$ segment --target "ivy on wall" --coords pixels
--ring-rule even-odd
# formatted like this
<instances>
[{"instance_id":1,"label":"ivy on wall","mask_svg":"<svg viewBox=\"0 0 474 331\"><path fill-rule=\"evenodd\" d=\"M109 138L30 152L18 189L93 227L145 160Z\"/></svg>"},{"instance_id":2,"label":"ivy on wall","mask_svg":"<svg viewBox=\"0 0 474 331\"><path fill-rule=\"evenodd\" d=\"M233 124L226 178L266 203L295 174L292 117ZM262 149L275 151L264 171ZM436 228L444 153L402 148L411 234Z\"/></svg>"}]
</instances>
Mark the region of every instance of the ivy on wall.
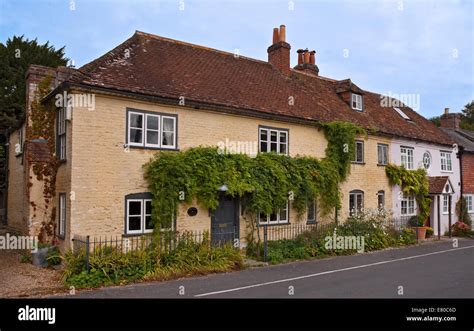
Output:
<instances>
[{"instance_id":1,"label":"ivy on wall","mask_svg":"<svg viewBox=\"0 0 474 331\"><path fill-rule=\"evenodd\" d=\"M405 195L413 195L417 201L420 217L421 215L423 222L430 214L430 206L431 200L429 197L429 184L426 170L423 168L415 170L407 170L404 166L399 166L392 164L386 165L386 173L392 185L399 185Z\"/></svg>"},{"instance_id":2,"label":"ivy on wall","mask_svg":"<svg viewBox=\"0 0 474 331\"><path fill-rule=\"evenodd\" d=\"M44 102L41 100L49 93L52 80L52 76L45 76L38 84L36 93L31 105L27 123L25 135L26 141L30 141L34 139L45 139L50 153L50 157L48 162L38 162L33 164L32 169L33 173L38 181L42 181L43 185L43 190L44 208L43 213L47 216L50 209L48 220L42 222L42 224L39 235L39 241L44 243L49 239L54 238L56 226L56 208L50 208L56 192L56 178L59 162L55 155L55 129L56 109L53 100ZM38 206L36 202L31 202L34 213L33 217L36 218L36 214ZM32 185L30 177L27 186L29 195L29 189Z\"/></svg>"},{"instance_id":3,"label":"ivy on wall","mask_svg":"<svg viewBox=\"0 0 474 331\"><path fill-rule=\"evenodd\" d=\"M162 226L169 226L173 217L177 212L178 203L183 202L191 203L194 199L205 208L214 209L218 206L218 190L222 185L226 185L228 195L241 197L246 211L255 214L261 212L269 214L282 208L289 198L300 216L305 212L308 205L313 199L318 199L322 212L327 213L334 208L340 208L340 200L339 184L346 179L354 151L355 137L366 132L354 124L343 122L335 122L321 125L328 141L325 159L303 156L291 157L274 153L260 153L253 158L244 154L219 153L218 149L213 147L195 147L182 152L160 151L145 166L145 178L153 195L153 220Z\"/></svg>"}]
</instances>

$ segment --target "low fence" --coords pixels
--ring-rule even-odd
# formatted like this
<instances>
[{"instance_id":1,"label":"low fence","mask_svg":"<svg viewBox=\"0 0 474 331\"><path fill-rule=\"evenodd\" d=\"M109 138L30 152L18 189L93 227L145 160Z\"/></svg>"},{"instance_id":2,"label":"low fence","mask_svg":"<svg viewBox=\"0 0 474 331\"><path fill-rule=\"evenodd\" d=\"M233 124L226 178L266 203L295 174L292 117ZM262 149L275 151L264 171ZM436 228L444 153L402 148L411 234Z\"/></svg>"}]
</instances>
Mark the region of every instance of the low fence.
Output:
<instances>
[{"instance_id":1,"label":"low fence","mask_svg":"<svg viewBox=\"0 0 474 331\"><path fill-rule=\"evenodd\" d=\"M165 254L174 250L182 243L190 242L195 243L200 243L207 242L211 246L215 247L227 244L232 244L236 236L236 232L231 232L216 236L211 237L208 231L187 231L183 232L171 231L165 231L158 237L151 235L153 234L127 237L121 235L115 236L103 236L95 237L75 235L73 239L73 253L85 252L85 261L87 270L89 270L89 262L91 257L100 257L101 255L113 253L118 254L126 254L137 250L152 249L156 250L158 254Z\"/></svg>"}]
</instances>

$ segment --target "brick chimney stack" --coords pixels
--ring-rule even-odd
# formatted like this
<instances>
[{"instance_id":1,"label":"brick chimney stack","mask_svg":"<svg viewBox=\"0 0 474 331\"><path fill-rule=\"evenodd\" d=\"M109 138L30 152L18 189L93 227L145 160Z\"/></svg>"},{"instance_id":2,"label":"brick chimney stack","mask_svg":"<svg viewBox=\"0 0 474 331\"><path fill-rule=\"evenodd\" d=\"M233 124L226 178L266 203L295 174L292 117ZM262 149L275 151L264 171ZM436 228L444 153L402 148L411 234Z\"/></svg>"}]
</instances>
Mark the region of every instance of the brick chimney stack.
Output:
<instances>
[{"instance_id":1,"label":"brick chimney stack","mask_svg":"<svg viewBox=\"0 0 474 331\"><path fill-rule=\"evenodd\" d=\"M294 67L294 69L317 76L319 73L319 68L316 66L315 61L315 54L316 52L314 50L310 51L307 49L300 49L297 51L298 55L298 65Z\"/></svg>"},{"instance_id":2,"label":"brick chimney stack","mask_svg":"<svg viewBox=\"0 0 474 331\"><path fill-rule=\"evenodd\" d=\"M279 29L274 27L273 32L273 44L267 49L268 55L268 62L270 63L286 75L290 75L290 52L291 46L286 41L286 29L285 25L281 25Z\"/></svg>"},{"instance_id":3,"label":"brick chimney stack","mask_svg":"<svg viewBox=\"0 0 474 331\"><path fill-rule=\"evenodd\" d=\"M442 128L444 128L459 129L461 120L461 114L459 113L449 113L449 108L445 108L444 110L444 114L440 117L440 123Z\"/></svg>"}]
</instances>

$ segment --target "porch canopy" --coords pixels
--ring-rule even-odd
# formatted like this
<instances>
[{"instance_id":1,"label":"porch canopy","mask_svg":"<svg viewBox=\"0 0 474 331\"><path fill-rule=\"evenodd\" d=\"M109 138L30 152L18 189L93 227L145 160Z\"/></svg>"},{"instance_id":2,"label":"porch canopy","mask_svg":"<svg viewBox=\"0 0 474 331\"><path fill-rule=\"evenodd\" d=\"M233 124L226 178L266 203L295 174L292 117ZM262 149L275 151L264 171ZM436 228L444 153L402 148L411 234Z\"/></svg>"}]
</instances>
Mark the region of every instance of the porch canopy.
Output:
<instances>
[{"instance_id":1,"label":"porch canopy","mask_svg":"<svg viewBox=\"0 0 474 331\"><path fill-rule=\"evenodd\" d=\"M429 194L436 197L437 202L430 211L432 211L432 215L430 215L430 226L435 227L434 219L437 218L437 227L438 239L441 235L441 207L443 203L441 200L443 196L448 196L448 206L449 228L449 233L451 237L451 216L452 218L451 203L452 198L451 196L454 192L454 188L451 183L448 176L432 176L428 177L429 183ZM434 215L435 210L436 208L436 214Z\"/></svg>"}]
</instances>

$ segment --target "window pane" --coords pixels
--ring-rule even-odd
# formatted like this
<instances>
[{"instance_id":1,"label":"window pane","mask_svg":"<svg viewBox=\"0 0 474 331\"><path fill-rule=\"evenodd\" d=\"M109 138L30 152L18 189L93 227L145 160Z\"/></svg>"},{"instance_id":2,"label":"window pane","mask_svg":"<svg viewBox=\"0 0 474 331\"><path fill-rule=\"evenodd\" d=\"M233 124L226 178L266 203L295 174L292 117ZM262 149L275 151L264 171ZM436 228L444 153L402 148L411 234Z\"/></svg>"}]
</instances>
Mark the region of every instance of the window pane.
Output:
<instances>
[{"instance_id":1,"label":"window pane","mask_svg":"<svg viewBox=\"0 0 474 331\"><path fill-rule=\"evenodd\" d=\"M310 220L315 220L315 202L313 201L309 204L308 209L308 214L307 219Z\"/></svg>"},{"instance_id":2,"label":"window pane","mask_svg":"<svg viewBox=\"0 0 474 331\"><path fill-rule=\"evenodd\" d=\"M132 114L134 113L130 114L130 127L138 128L142 128L143 127L142 122L143 124L143 115L139 114Z\"/></svg>"},{"instance_id":3,"label":"window pane","mask_svg":"<svg viewBox=\"0 0 474 331\"><path fill-rule=\"evenodd\" d=\"M287 220L287 209L285 208L286 209L282 209L280 212L280 222L286 222Z\"/></svg>"},{"instance_id":4,"label":"window pane","mask_svg":"<svg viewBox=\"0 0 474 331\"><path fill-rule=\"evenodd\" d=\"M268 137L267 134L267 130L261 129L260 132L260 140L263 141L267 141Z\"/></svg>"},{"instance_id":5,"label":"window pane","mask_svg":"<svg viewBox=\"0 0 474 331\"><path fill-rule=\"evenodd\" d=\"M356 161L359 162L363 162L363 143L359 142L357 143L356 144Z\"/></svg>"},{"instance_id":6,"label":"window pane","mask_svg":"<svg viewBox=\"0 0 474 331\"><path fill-rule=\"evenodd\" d=\"M151 115L147 115L147 129L154 130L158 130L159 126L159 117Z\"/></svg>"},{"instance_id":7,"label":"window pane","mask_svg":"<svg viewBox=\"0 0 474 331\"><path fill-rule=\"evenodd\" d=\"M280 144L280 149L279 153L284 154L288 153L287 152L286 144Z\"/></svg>"},{"instance_id":8,"label":"window pane","mask_svg":"<svg viewBox=\"0 0 474 331\"><path fill-rule=\"evenodd\" d=\"M277 131L271 131L270 134L270 140L273 142L277 142Z\"/></svg>"},{"instance_id":9,"label":"window pane","mask_svg":"<svg viewBox=\"0 0 474 331\"><path fill-rule=\"evenodd\" d=\"M287 139L286 132L280 132L280 143L286 143L287 141Z\"/></svg>"},{"instance_id":10,"label":"window pane","mask_svg":"<svg viewBox=\"0 0 474 331\"><path fill-rule=\"evenodd\" d=\"M145 219L145 229L149 230L154 228L153 223L151 217L152 216L146 216Z\"/></svg>"},{"instance_id":11,"label":"window pane","mask_svg":"<svg viewBox=\"0 0 474 331\"><path fill-rule=\"evenodd\" d=\"M355 208L355 194L350 194L349 201L349 209L351 216L353 212L354 212Z\"/></svg>"},{"instance_id":12,"label":"window pane","mask_svg":"<svg viewBox=\"0 0 474 331\"><path fill-rule=\"evenodd\" d=\"M261 141L260 146L260 151L263 152L267 152L267 142Z\"/></svg>"},{"instance_id":13,"label":"window pane","mask_svg":"<svg viewBox=\"0 0 474 331\"><path fill-rule=\"evenodd\" d=\"M147 144L158 144L158 132L156 131L147 131Z\"/></svg>"},{"instance_id":14,"label":"window pane","mask_svg":"<svg viewBox=\"0 0 474 331\"><path fill-rule=\"evenodd\" d=\"M165 117L162 119L163 123L163 130L166 131L174 131L174 119L170 118L165 118Z\"/></svg>"},{"instance_id":15,"label":"window pane","mask_svg":"<svg viewBox=\"0 0 474 331\"><path fill-rule=\"evenodd\" d=\"M363 207L363 196L362 194L358 194L356 195L357 201L357 210L361 210Z\"/></svg>"},{"instance_id":16,"label":"window pane","mask_svg":"<svg viewBox=\"0 0 474 331\"><path fill-rule=\"evenodd\" d=\"M170 132L163 132L163 135L162 146L173 146L174 144L174 133Z\"/></svg>"},{"instance_id":17,"label":"window pane","mask_svg":"<svg viewBox=\"0 0 474 331\"><path fill-rule=\"evenodd\" d=\"M277 152L277 142L271 142L270 147L270 151L273 152Z\"/></svg>"},{"instance_id":18,"label":"window pane","mask_svg":"<svg viewBox=\"0 0 474 331\"><path fill-rule=\"evenodd\" d=\"M128 230L132 231L141 230L141 217L130 217L128 218L129 222L129 225Z\"/></svg>"},{"instance_id":19,"label":"window pane","mask_svg":"<svg viewBox=\"0 0 474 331\"><path fill-rule=\"evenodd\" d=\"M260 213L259 216L259 222L261 223L265 223L269 220L267 220L267 215L263 213Z\"/></svg>"},{"instance_id":20,"label":"window pane","mask_svg":"<svg viewBox=\"0 0 474 331\"><path fill-rule=\"evenodd\" d=\"M134 215L132 216L141 215L142 213L142 206L141 201L129 201L129 215Z\"/></svg>"},{"instance_id":21,"label":"window pane","mask_svg":"<svg viewBox=\"0 0 474 331\"><path fill-rule=\"evenodd\" d=\"M151 201L145 201L145 213L146 215L150 215L152 210L152 209L151 205L152 207Z\"/></svg>"},{"instance_id":22,"label":"window pane","mask_svg":"<svg viewBox=\"0 0 474 331\"><path fill-rule=\"evenodd\" d=\"M142 143L142 130L140 129L130 129L130 142L135 143Z\"/></svg>"},{"instance_id":23,"label":"window pane","mask_svg":"<svg viewBox=\"0 0 474 331\"><path fill-rule=\"evenodd\" d=\"M272 213L270 216L270 222L276 222L277 220L277 215L276 213Z\"/></svg>"}]
</instances>

